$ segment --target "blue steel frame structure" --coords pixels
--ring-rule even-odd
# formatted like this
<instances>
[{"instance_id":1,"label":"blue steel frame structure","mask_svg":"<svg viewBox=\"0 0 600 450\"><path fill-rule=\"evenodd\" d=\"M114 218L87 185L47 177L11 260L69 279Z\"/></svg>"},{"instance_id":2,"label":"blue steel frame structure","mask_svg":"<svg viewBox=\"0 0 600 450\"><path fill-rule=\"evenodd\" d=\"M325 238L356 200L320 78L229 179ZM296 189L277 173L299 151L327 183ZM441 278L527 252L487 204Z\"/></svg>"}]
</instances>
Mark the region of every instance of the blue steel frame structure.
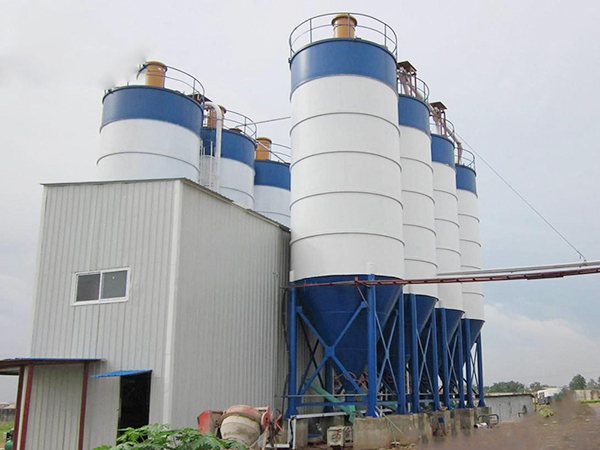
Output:
<instances>
[{"instance_id":1,"label":"blue steel frame structure","mask_svg":"<svg viewBox=\"0 0 600 450\"><path fill-rule=\"evenodd\" d=\"M319 406L329 408L351 406L361 406L366 408L365 416L376 417L378 407L395 406L399 413L406 413L405 368L405 351L403 346L398 346L398 367L394 370L389 370L393 378L392 383L398 395L399 403L385 398L383 377L386 367L391 369L390 351L392 338L396 337L400 342L404 342L404 305L402 301L397 301L390 319L392 323L389 335L384 332L384 324L380 322L376 312L377 299L375 285L366 284L366 295L332 345L328 345L304 313L293 283L288 290L287 321L287 334L289 357L289 368L287 392L288 404L285 417L291 417L298 414L298 407ZM362 311L366 311L367 347L367 387L361 386L335 355L336 347ZM345 377L356 392L348 394L338 401L326 400L318 402L302 401L311 386L318 379L326 390L336 397L340 394L333 392L333 370L334 366L340 375ZM310 353L309 360L299 380L298 335L305 327L316 340L316 344L309 347ZM378 362L378 343L381 343L384 350L382 360ZM322 347L322 358L317 361L317 350ZM368 281L376 280L374 275L368 275ZM397 381L394 372L399 374ZM356 279L357 286L362 283ZM320 376L324 370L325 376Z\"/></svg>"},{"instance_id":2,"label":"blue steel frame structure","mask_svg":"<svg viewBox=\"0 0 600 450\"><path fill-rule=\"evenodd\" d=\"M378 320L375 312L376 300L374 286L390 284L400 285L436 283L460 283L530 279L545 279L596 273L600 273L600 262L598 266L590 267L562 268L558 270L537 271L503 274L467 274L452 278L445 278L414 280L395 280L375 281L374 275L370 275L366 282L354 281L367 287L367 299L359 306L360 310L367 308L368 326L368 366L371 370L368 379L368 393L360 395L365 400L332 402L305 403L301 400L310 386L330 360L335 361L335 344L328 347L302 312L302 306L298 304L295 288L293 284L288 288L288 327L287 334L289 357L289 370L287 391L288 405L286 417L297 416L299 407L320 405L324 407L334 407L346 404L359 405L367 405L367 416L377 415L377 405L390 405L392 402L378 400L379 389L383 387L382 379L385 365L390 365L390 344L394 331L387 337L383 362L379 368L377 362L377 346L378 334L385 338L382 325ZM446 352L442 352L443 386L456 386L459 398L458 408L473 407L473 373L475 373L478 393L478 406L484 406L482 343L481 332L477 336L473 355L470 325L463 325L462 319L454 336L447 347L443 341L443 347L456 352L456 363L444 362ZM316 364L315 371L307 378L303 376L302 384L298 386L298 328L299 318L310 329L324 349L324 357L320 363L316 363L315 354L316 345L311 351L311 361L304 372L309 374L312 362ZM397 412L401 414L407 412L405 371L406 367L406 357L403 345L398 345L398 379L393 383L397 390ZM405 312L404 301L397 301L393 317L396 322L395 331L399 339L405 338ZM410 332L412 337L410 353L415 354L415 348L419 347L415 321L411 320ZM414 319L416 301L410 300L411 319ZM413 373L418 373L419 364L415 358L412 363ZM462 367L466 367L467 376L466 397ZM350 376L338 360L337 364L345 376ZM354 320L360 311L358 309L351 320ZM326 371L331 374L331 363ZM418 398L413 388L413 399ZM359 386L352 380L354 388ZM411 381L414 388L414 374ZM435 321L433 329L437 331ZM331 387L331 381L325 383ZM449 401L444 392L445 400ZM341 334L347 331L347 326Z\"/></svg>"},{"instance_id":3,"label":"blue steel frame structure","mask_svg":"<svg viewBox=\"0 0 600 450\"><path fill-rule=\"evenodd\" d=\"M417 296L413 294L401 295L394 306L388 334L376 314L376 296L375 285L356 280L356 284L365 284L367 294L333 344L328 346L304 312L293 282L288 289L287 302L287 335L289 363L286 418L298 415L300 407L319 406L330 410L342 407L364 407L366 416L377 416L379 407L392 408L398 414L419 413L423 402L431 402L433 411L441 410L442 403L449 409L474 407L473 379L477 381L478 406L485 406L483 395L483 374L481 334L476 338L474 353L470 350L473 346L469 339L469 321L461 321L456 332L451 339L447 339L445 316L443 309L438 320L434 310L420 333L417 326ZM366 310L367 344L366 386L361 386L335 355L335 348L362 310ZM332 398L317 402L303 401L312 384L318 380L323 389L332 394ZM356 391L346 395L342 392L335 392L333 375L335 367L340 375L345 377ZM305 367L300 367L298 346L300 335L305 338L310 354ZM397 367L393 367L390 353L394 337L400 343L397 347ZM440 386L437 370L441 366L442 399L440 395ZM384 383L384 373L391 375L391 382ZM322 348L322 358L317 358L318 347ZM314 344L310 344L309 333L315 338ZM378 360L378 344L383 357ZM451 400L457 396L459 401L453 405ZM367 281L372 281L376 278L371 274ZM434 369L428 368L428 357ZM404 342L409 342L407 354Z\"/></svg>"},{"instance_id":4,"label":"blue steel frame structure","mask_svg":"<svg viewBox=\"0 0 600 450\"><path fill-rule=\"evenodd\" d=\"M395 305L387 327L381 323L376 313L376 295L375 286L366 283L367 294L333 344L328 346L304 312L293 282L288 290L287 303L287 336L289 356L289 367L287 391L288 406L285 417L297 416L299 407L320 406L329 409L352 406L364 407L366 416L378 416L378 407L388 407L400 414L420 412L424 394L432 398L434 411L441 409L437 371L433 372L427 367L427 357L431 357L434 367L438 367L438 327L434 310L430 316L424 329L419 332L417 325L417 296L413 294L401 295ZM367 344L366 388L361 386L335 355L336 346L363 310L366 310ZM316 381L335 398L317 402L303 401L310 387ZM334 391L333 368L349 381L356 392L346 394ZM300 367L298 344L299 336L304 336L310 353L306 367ZM390 355L393 338L399 343L394 350L398 352L396 367L392 367ZM311 345L307 331L317 340ZM322 348L322 358L317 357L318 347ZM384 381L384 374L390 374L391 380ZM378 344L381 351L382 356L378 361ZM374 276L370 275L367 281L374 281ZM408 354L404 343L409 342ZM429 386L425 394L422 386ZM356 280L357 285L363 283Z\"/></svg>"},{"instance_id":5,"label":"blue steel frame structure","mask_svg":"<svg viewBox=\"0 0 600 450\"><path fill-rule=\"evenodd\" d=\"M465 359L466 404L465 408L471 408L475 407L474 400L476 395L478 399L478 407L485 407L484 394L482 346L481 332L479 332L474 342L471 341L471 332L469 320L465 320L463 331L463 349L462 354ZM477 391L474 390L474 385L477 385Z\"/></svg>"},{"instance_id":6,"label":"blue steel frame structure","mask_svg":"<svg viewBox=\"0 0 600 450\"><path fill-rule=\"evenodd\" d=\"M407 337L411 350L409 354L409 365L408 370L411 380L410 384L411 392L411 413L421 413L421 402L428 402L431 397L434 410L440 410L439 386L437 372L438 363L437 340L438 337L436 316L435 311L432 311L423 329L419 332L417 325L417 313L418 309L417 302L417 295L408 293L410 315L410 333ZM428 359L434 363L430 366L428 363Z\"/></svg>"}]
</instances>

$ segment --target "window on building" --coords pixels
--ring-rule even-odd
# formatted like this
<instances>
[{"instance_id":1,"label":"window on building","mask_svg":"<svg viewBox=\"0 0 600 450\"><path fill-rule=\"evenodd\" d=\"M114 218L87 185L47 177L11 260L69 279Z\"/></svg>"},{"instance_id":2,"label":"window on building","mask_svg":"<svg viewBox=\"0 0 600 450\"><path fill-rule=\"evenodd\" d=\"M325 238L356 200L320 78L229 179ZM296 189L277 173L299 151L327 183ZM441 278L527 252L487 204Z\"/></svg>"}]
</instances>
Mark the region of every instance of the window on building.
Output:
<instances>
[{"instance_id":1,"label":"window on building","mask_svg":"<svg viewBox=\"0 0 600 450\"><path fill-rule=\"evenodd\" d=\"M80 273L76 274L75 303L90 302L117 301L122 301L127 299L128 287L128 269L121 269L117 270L108 270L96 272Z\"/></svg>"}]
</instances>

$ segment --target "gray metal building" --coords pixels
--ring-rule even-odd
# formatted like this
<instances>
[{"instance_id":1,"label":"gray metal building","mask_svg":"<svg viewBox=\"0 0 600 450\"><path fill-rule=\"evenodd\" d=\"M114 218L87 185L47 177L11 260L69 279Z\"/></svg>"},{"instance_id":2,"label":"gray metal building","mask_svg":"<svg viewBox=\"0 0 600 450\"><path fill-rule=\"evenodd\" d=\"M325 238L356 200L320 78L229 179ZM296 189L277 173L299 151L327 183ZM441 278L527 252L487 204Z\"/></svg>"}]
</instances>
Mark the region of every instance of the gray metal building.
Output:
<instances>
[{"instance_id":1,"label":"gray metal building","mask_svg":"<svg viewBox=\"0 0 600 450\"><path fill-rule=\"evenodd\" d=\"M535 412L534 401L534 395L527 393L494 393L485 395L486 405L491 408L491 412L498 415L500 421L514 421L523 417L527 414L531 414Z\"/></svg>"},{"instance_id":2,"label":"gray metal building","mask_svg":"<svg viewBox=\"0 0 600 450\"><path fill-rule=\"evenodd\" d=\"M123 392L119 371L150 372L149 421L194 427L197 414L208 409L223 409L233 404L268 405L280 408L287 368L282 327L283 287L287 284L290 230L186 179L123 181L45 185L44 194L31 354L38 358L64 358L70 365L23 366L21 374L31 373L31 390L27 392L27 382L21 383L22 403L30 405L27 418L20 412L21 426L26 419L26 444L18 450L62 450L79 448L78 439L83 439L82 449L114 442L120 418ZM89 367L91 378L86 377L84 367ZM93 378L104 373L115 376ZM95 363L84 358L102 359Z\"/></svg>"}]
</instances>

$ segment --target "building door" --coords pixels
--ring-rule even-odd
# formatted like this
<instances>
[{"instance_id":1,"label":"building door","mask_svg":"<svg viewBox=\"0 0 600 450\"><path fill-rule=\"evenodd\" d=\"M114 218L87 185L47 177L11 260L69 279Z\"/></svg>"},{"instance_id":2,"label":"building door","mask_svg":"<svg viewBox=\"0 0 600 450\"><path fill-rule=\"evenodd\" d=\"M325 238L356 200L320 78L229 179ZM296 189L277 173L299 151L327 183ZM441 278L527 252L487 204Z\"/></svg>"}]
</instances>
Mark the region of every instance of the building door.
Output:
<instances>
[{"instance_id":1,"label":"building door","mask_svg":"<svg viewBox=\"0 0 600 450\"><path fill-rule=\"evenodd\" d=\"M151 372L122 376L120 383L120 411L118 425L118 435L122 434L121 430L127 428L137 428L149 424L150 397L151 387Z\"/></svg>"}]
</instances>

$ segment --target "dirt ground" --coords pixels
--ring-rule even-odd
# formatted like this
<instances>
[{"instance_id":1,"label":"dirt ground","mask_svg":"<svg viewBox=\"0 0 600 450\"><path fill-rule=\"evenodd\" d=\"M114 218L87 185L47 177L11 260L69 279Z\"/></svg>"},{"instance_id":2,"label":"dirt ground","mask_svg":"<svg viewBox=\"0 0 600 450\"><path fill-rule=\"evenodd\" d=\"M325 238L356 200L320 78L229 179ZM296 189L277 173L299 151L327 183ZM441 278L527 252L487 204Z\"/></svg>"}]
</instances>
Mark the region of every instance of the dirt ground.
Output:
<instances>
[{"instance_id":1,"label":"dirt ground","mask_svg":"<svg viewBox=\"0 0 600 450\"><path fill-rule=\"evenodd\" d=\"M530 414L518 422L503 422L493 428L479 428L470 430L469 435L449 436L430 443L426 445L418 445L416 449L467 450L563 450L569 449L584 450L600 450L600 403L582 405L576 401L565 401L551 405L556 415L546 418L537 413Z\"/></svg>"}]
</instances>

